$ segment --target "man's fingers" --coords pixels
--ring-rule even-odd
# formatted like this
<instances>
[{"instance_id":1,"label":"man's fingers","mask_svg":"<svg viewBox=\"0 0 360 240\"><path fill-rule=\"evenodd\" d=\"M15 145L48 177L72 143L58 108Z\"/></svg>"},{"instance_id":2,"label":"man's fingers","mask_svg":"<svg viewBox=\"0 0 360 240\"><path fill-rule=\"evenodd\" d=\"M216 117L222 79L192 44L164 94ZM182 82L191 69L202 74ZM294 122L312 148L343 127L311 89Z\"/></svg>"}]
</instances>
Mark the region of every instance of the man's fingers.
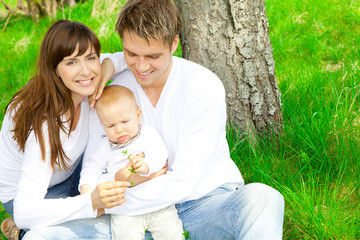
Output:
<instances>
[{"instance_id":1,"label":"man's fingers","mask_svg":"<svg viewBox=\"0 0 360 240\"><path fill-rule=\"evenodd\" d=\"M105 87L105 83L102 82L100 85L100 86L97 92L95 100L96 99L97 100L101 97L103 90Z\"/></svg>"}]
</instances>

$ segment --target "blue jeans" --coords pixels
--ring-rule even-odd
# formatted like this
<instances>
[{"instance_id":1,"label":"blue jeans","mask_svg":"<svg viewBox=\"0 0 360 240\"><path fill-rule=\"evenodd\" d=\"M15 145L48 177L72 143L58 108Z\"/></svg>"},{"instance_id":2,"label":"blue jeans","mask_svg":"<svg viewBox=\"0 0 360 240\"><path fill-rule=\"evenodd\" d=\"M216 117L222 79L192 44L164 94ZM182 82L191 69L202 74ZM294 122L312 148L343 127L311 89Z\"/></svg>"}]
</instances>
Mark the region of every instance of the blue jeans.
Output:
<instances>
[{"instance_id":1,"label":"blue jeans","mask_svg":"<svg viewBox=\"0 0 360 240\"><path fill-rule=\"evenodd\" d=\"M66 222L58 225L36 229L33 229L27 232L22 240L84 240L86 239L107 240L111 239L110 220L110 215L104 215L99 218L83 219Z\"/></svg>"},{"instance_id":2,"label":"blue jeans","mask_svg":"<svg viewBox=\"0 0 360 240\"><path fill-rule=\"evenodd\" d=\"M240 186L238 190L234 190L224 185L216 189L200 199L189 201L176 205L180 217L183 223L185 231L188 231L192 240L228 240L241 240L266 239L273 240L282 239L282 233L284 213L284 200L281 194L276 190L266 185L259 183L253 183L242 186ZM110 226L110 220L109 216L105 215L100 218L92 219L77 220L51 227L31 230L25 235L24 240L29 239L101 239L111 239ZM146 233L146 239L150 239L150 234Z\"/></svg>"},{"instance_id":3,"label":"blue jeans","mask_svg":"<svg viewBox=\"0 0 360 240\"><path fill-rule=\"evenodd\" d=\"M200 199L188 201L176 205L180 217L183 223L185 231L188 231L192 240L250 240L257 240L266 239L273 240L282 239L282 235L284 212L284 200L281 194L276 190L266 185L259 183L253 183L242 186L239 186L239 190L234 190L224 185L216 189ZM148 233L145 238L150 240Z\"/></svg>"},{"instance_id":4,"label":"blue jeans","mask_svg":"<svg viewBox=\"0 0 360 240\"><path fill-rule=\"evenodd\" d=\"M110 216L104 214L101 218L82 219L66 222L58 225L36 229L34 229L29 231L21 230L20 235L20 239L27 240L46 240L44 239L54 240L77 239L75 240L86 239L92 239L107 240L111 239L110 224ZM48 189L48 191L45 198L48 199L64 198L79 195L78 187L82 162L81 160L79 164L71 176L63 182ZM9 214L13 216L13 200L3 204L4 208Z\"/></svg>"}]
</instances>

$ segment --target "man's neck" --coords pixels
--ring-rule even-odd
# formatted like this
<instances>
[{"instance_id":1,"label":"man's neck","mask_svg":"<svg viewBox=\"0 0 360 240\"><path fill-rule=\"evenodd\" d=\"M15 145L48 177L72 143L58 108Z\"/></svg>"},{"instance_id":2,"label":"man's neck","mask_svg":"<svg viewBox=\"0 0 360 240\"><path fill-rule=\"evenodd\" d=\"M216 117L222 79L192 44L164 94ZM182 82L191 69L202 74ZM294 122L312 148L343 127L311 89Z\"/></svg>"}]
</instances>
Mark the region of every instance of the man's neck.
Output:
<instances>
[{"instance_id":1,"label":"man's neck","mask_svg":"<svg viewBox=\"0 0 360 240\"><path fill-rule=\"evenodd\" d=\"M156 107L157 104L161 95L163 89L167 81L171 71L173 63L171 62L169 67L162 77L163 78L158 81L155 82L157 83L152 85L146 86L142 86L143 89L149 100L153 106L154 107Z\"/></svg>"},{"instance_id":2,"label":"man's neck","mask_svg":"<svg viewBox=\"0 0 360 240\"><path fill-rule=\"evenodd\" d=\"M143 89L149 100L153 106L154 107L156 107L157 104L162 92L163 88L165 84L163 84L159 86L147 87L143 87Z\"/></svg>"}]
</instances>

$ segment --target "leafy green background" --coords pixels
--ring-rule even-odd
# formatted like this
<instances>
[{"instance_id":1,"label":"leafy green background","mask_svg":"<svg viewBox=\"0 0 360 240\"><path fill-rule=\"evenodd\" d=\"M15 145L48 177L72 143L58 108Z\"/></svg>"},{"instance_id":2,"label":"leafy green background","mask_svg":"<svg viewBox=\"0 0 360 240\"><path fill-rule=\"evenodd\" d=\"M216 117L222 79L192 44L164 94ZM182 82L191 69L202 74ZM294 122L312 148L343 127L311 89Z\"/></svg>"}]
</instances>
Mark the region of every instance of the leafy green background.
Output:
<instances>
[{"instance_id":1,"label":"leafy green background","mask_svg":"<svg viewBox=\"0 0 360 240\"><path fill-rule=\"evenodd\" d=\"M359 108L359 92L360 88L359 63L360 1L356 0L294 0L290 1L276 0L265 0L269 22L270 35L276 67L276 74L279 87L282 94L283 125L284 133L275 139L259 138L260 146L254 147L246 137L237 135L231 127L228 128L228 139L232 158L238 166L247 182L262 182L274 187L283 194L286 204L285 208L284 239L360 239L360 224L359 155L359 129L360 125ZM40 43L47 29L56 19L43 18L36 24L29 18L19 15L11 16L5 31L0 31L0 77L0 108L4 109L11 97L34 74ZM57 19L69 19L82 22L92 28L98 36L102 45L102 52L113 52L122 50L119 38L114 31L114 26L118 12L124 1L108 0L104 1L86 1L70 9L66 7L62 10L58 10ZM0 28L4 29L7 18L5 9L0 7ZM7 215L0 205L0 218L4 219ZM15 6L17 1L9 0L9 6ZM180 47L175 55L181 56ZM0 119L4 118L1 110ZM5 239L1 234L0 239Z\"/></svg>"}]
</instances>

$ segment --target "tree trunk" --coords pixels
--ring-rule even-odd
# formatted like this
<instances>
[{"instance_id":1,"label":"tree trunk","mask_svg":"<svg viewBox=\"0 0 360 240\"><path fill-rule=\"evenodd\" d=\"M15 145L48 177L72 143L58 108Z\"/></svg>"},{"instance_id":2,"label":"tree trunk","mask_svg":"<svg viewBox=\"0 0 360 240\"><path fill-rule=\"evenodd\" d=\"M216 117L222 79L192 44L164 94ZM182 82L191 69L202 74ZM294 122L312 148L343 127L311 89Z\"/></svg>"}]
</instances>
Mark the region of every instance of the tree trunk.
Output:
<instances>
[{"instance_id":1,"label":"tree trunk","mask_svg":"<svg viewBox=\"0 0 360 240\"><path fill-rule=\"evenodd\" d=\"M200 64L208 68L218 75L225 85L229 121L239 127L242 131L254 134L253 129L258 133L263 133L272 129L279 134L281 127L277 124L282 122L280 94L276 81L272 51L270 40L264 0L200 0L196 1L182 0L175 0L184 24L180 35L183 57Z\"/></svg>"},{"instance_id":2,"label":"tree trunk","mask_svg":"<svg viewBox=\"0 0 360 240\"><path fill-rule=\"evenodd\" d=\"M32 18L33 20L37 22L41 16L48 16L52 18L55 18L56 16L57 4L57 0L27 0L29 14Z\"/></svg>"},{"instance_id":3,"label":"tree trunk","mask_svg":"<svg viewBox=\"0 0 360 240\"><path fill-rule=\"evenodd\" d=\"M40 15L40 11L38 7L37 3L32 0L27 0L28 10L29 15L30 15L33 20L33 21L38 22Z\"/></svg>"},{"instance_id":4,"label":"tree trunk","mask_svg":"<svg viewBox=\"0 0 360 240\"><path fill-rule=\"evenodd\" d=\"M65 0L65 2L70 8L75 6L76 4L75 0Z\"/></svg>"}]
</instances>

